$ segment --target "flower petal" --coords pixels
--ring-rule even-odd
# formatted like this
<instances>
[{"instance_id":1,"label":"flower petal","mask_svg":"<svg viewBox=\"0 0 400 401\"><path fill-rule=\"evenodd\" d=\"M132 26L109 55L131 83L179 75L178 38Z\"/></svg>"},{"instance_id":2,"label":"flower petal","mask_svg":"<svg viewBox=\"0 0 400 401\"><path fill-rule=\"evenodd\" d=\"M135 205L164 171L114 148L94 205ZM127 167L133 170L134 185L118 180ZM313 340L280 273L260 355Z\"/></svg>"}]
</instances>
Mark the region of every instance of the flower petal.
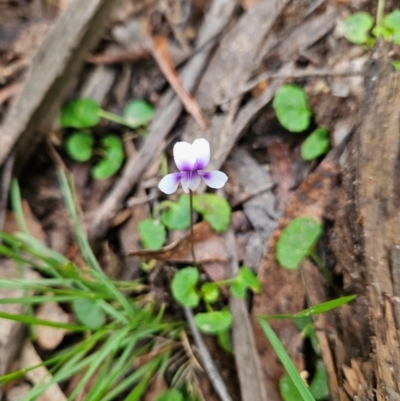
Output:
<instances>
[{"instance_id":1,"label":"flower petal","mask_svg":"<svg viewBox=\"0 0 400 401\"><path fill-rule=\"evenodd\" d=\"M174 146L173 150L175 163L180 171L192 171L195 164L196 158L193 150L193 146L187 142L181 141L183 142L177 142Z\"/></svg>"},{"instance_id":2,"label":"flower petal","mask_svg":"<svg viewBox=\"0 0 400 401\"><path fill-rule=\"evenodd\" d=\"M193 170L202 170L206 167L209 162L210 158L210 147L209 143L206 139L202 138L200 139L196 139L193 143L192 145L193 151L195 158L195 162Z\"/></svg>"},{"instance_id":3,"label":"flower petal","mask_svg":"<svg viewBox=\"0 0 400 401\"><path fill-rule=\"evenodd\" d=\"M207 186L217 189L218 188L222 188L228 180L228 176L224 173L220 171L216 171L206 172L200 171L198 172L205 182Z\"/></svg>"},{"instance_id":4,"label":"flower petal","mask_svg":"<svg viewBox=\"0 0 400 401\"><path fill-rule=\"evenodd\" d=\"M184 174L181 181L183 190L184 190L187 194L189 189L193 191L197 190L201 182L201 180L199 174L195 171L192 172L188 172Z\"/></svg>"},{"instance_id":5,"label":"flower petal","mask_svg":"<svg viewBox=\"0 0 400 401\"><path fill-rule=\"evenodd\" d=\"M182 178L182 174L180 173L172 173L174 174L169 174L162 178L158 185L159 189L166 194L170 194L175 193L177 189L180 182Z\"/></svg>"}]
</instances>

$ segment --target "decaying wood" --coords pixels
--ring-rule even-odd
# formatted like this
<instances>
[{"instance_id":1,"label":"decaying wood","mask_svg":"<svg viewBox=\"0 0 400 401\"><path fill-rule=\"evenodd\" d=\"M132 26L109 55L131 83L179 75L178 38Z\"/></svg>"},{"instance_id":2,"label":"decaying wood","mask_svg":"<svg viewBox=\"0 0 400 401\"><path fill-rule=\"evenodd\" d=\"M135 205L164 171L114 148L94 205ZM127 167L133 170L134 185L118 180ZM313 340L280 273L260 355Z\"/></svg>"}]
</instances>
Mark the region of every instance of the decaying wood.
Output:
<instances>
[{"instance_id":1,"label":"decaying wood","mask_svg":"<svg viewBox=\"0 0 400 401\"><path fill-rule=\"evenodd\" d=\"M63 13L46 38L35 57L24 86L17 99L10 109L4 121L0 134L0 166L12 149L16 146L16 168L20 171L30 155L34 152L36 146L42 140L51 121L62 100L63 93L69 88L71 80L76 77L79 68L89 49L94 45L101 34L114 6L119 3L103 0L88 0L84 2L76 1Z\"/></svg>"},{"instance_id":2,"label":"decaying wood","mask_svg":"<svg viewBox=\"0 0 400 401\"><path fill-rule=\"evenodd\" d=\"M342 312L339 316L340 326L336 328L336 334L343 344L339 349L332 347L336 362L341 385L352 400L356 397L367 400L394 400L400 398L400 358L399 337L400 321L398 292L399 288L400 210L399 152L400 146L400 85L399 74L392 69L388 46L380 42L371 53L365 76L366 94L363 106L360 112L358 128L350 146L350 152L344 175L342 204L336 220L335 250L338 272L342 274L346 290L358 294L357 300L347 313ZM368 364L372 354L373 370Z\"/></svg>"},{"instance_id":3,"label":"decaying wood","mask_svg":"<svg viewBox=\"0 0 400 401\"><path fill-rule=\"evenodd\" d=\"M122 176L96 213L89 229L89 237L93 240L100 238L105 234L116 214L120 209L125 198L129 194L159 150L163 141L175 124L183 109L180 99L171 90L163 97L158 110L151 124L149 136L137 155L129 159ZM236 3L229 0L213 0L199 33L197 47L205 44L201 51L195 54L182 70L181 77L182 84L190 93L196 88L198 81L215 43L216 36L221 33L228 23L235 7Z\"/></svg>"},{"instance_id":4,"label":"decaying wood","mask_svg":"<svg viewBox=\"0 0 400 401\"><path fill-rule=\"evenodd\" d=\"M235 358L240 384L242 401L254 401L267 400L260 363L257 353L253 331L249 315L245 301L231 295L229 303L231 312L233 317L232 338ZM239 272L239 267L235 247L235 240L233 232L230 228L225 234L225 238L229 254L228 269L230 277L235 277Z\"/></svg>"},{"instance_id":5,"label":"decaying wood","mask_svg":"<svg viewBox=\"0 0 400 401\"><path fill-rule=\"evenodd\" d=\"M267 250L260 264L258 276L262 286L262 293L254 297L252 316L286 313L295 313L303 309L305 300L305 290L301 280L300 270L289 271L281 267L275 257L275 247L282 231L292 219L304 215L312 217L319 221L323 219L327 207L331 202L332 193L337 183L339 172L339 157L345 145L345 143L333 149L317 168L305 181L293 195L269 242ZM263 370L265 383L269 400L281 400L276 385L284 372L283 368L261 329L258 324L254 323L255 336ZM293 321L275 321L270 323L277 333L289 354L299 370L303 370L303 356L301 350L301 339L298 331Z\"/></svg>"}]
</instances>

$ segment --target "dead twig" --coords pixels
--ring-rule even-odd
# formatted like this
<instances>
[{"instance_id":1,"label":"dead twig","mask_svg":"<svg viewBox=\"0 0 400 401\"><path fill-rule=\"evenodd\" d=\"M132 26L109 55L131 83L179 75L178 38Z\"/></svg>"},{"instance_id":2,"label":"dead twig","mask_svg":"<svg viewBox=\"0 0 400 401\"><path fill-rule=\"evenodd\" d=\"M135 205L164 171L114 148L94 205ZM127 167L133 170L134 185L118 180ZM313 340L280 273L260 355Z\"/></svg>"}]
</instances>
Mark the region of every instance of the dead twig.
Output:
<instances>
[{"instance_id":1,"label":"dead twig","mask_svg":"<svg viewBox=\"0 0 400 401\"><path fill-rule=\"evenodd\" d=\"M194 322L194 317L190 308L184 307L184 312L192 334L193 338L198 349L203 362L204 368L215 390L219 396L222 401L232 401L232 399L228 392L224 382L214 363L208 350L203 340L201 335Z\"/></svg>"}]
</instances>

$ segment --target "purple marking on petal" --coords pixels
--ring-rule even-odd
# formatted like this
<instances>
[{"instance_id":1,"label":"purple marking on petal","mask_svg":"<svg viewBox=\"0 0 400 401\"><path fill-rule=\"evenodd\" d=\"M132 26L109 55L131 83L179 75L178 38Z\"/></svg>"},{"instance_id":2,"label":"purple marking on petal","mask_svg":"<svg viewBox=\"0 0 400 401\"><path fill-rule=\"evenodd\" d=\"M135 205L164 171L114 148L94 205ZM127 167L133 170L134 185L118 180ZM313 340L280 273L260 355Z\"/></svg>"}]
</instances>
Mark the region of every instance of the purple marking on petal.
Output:
<instances>
[{"instance_id":1,"label":"purple marking on petal","mask_svg":"<svg viewBox=\"0 0 400 401\"><path fill-rule=\"evenodd\" d=\"M169 174L162 178L158 185L158 188L163 192L167 194L171 194L175 192L176 192L177 189L180 181L181 181L182 175L181 173L172 173L174 174Z\"/></svg>"},{"instance_id":2,"label":"purple marking on petal","mask_svg":"<svg viewBox=\"0 0 400 401\"><path fill-rule=\"evenodd\" d=\"M180 171L185 172L190 172L192 169L192 167L189 161L183 161L180 165L179 167Z\"/></svg>"},{"instance_id":3,"label":"purple marking on petal","mask_svg":"<svg viewBox=\"0 0 400 401\"><path fill-rule=\"evenodd\" d=\"M202 159L197 159L193 168L193 170L198 171L198 170L202 170L207 166L208 162L206 160Z\"/></svg>"},{"instance_id":4,"label":"purple marking on petal","mask_svg":"<svg viewBox=\"0 0 400 401\"><path fill-rule=\"evenodd\" d=\"M216 171L206 172L199 171L200 176L203 178L208 187L217 189L218 188L222 188L225 184L228 179L228 176L224 173L220 171Z\"/></svg>"}]
</instances>

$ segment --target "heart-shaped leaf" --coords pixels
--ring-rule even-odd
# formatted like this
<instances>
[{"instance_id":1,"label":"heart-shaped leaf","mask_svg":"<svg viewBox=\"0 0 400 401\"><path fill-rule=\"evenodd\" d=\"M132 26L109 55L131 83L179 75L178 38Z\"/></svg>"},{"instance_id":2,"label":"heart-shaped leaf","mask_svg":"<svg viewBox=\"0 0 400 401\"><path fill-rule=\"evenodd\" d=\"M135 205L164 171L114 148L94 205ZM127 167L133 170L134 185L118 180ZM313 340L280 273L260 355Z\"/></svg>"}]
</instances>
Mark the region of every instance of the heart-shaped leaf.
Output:
<instances>
[{"instance_id":1,"label":"heart-shaped leaf","mask_svg":"<svg viewBox=\"0 0 400 401\"><path fill-rule=\"evenodd\" d=\"M80 129L96 126L99 123L100 119L99 113L100 109L100 105L95 101L91 99L77 99L68 103L62 108L61 113L60 120L61 126L66 128L68 127Z\"/></svg>"},{"instance_id":2,"label":"heart-shaped leaf","mask_svg":"<svg viewBox=\"0 0 400 401\"><path fill-rule=\"evenodd\" d=\"M394 42L396 45L400 45L400 9L396 9L385 17L382 24L393 32L393 38Z\"/></svg>"},{"instance_id":3,"label":"heart-shaped leaf","mask_svg":"<svg viewBox=\"0 0 400 401\"><path fill-rule=\"evenodd\" d=\"M84 132L75 132L69 136L65 142L65 147L68 154L71 158L77 161L82 162L89 160L92 154L93 141L93 137Z\"/></svg>"},{"instance_id":4,"label":"heart-shaped leaf","mask_svg":"<svg viewBox=\"0 0 400 401\"><path fill-rule=\"evenodd\" d=\"M102 146L104 149L105 154L103 159L95 166L92 169L92 174L93 178L100 180L108 178L112 176L120 169L122 164L124 160L124 151L122 142L120 138L114 135L108 135L102 139Z\"/></svg>"},{"instance_id":5,"label":"heart-shaped leaf","mask_svg":"<svg viewBox=\"0 0 400 401\"><path fill-rule=\"evenodd\" d=\"M323 128L318 128L312 132L306 139L302 144L301 149L301 155L304 160L312 160L324 154L328 151L330 145L328 131Z\"/></svg>"},{"instance_id":6,"label":"heart-shaped leaf","mask_svg":"<svg viewBox=\"0 0 400 401\"><path fill-rule=\"evenodd\" d=\"M277 117L282 126L291 132L301 132L305 130L309 127L312 113L311 112L305 92L300 86L289 84L281 87L277 91L273 101L273 107L277 115Z\"/></svg>"},{"instance_id":7,"label":"heart-shaped leaf","mask_svg":"<svg viewBox=\"0 0 400 401\"><path fill-rule=\"evenodd\" d=\"M106 318L105 314L103 310L99 305L98 301L85 298L81 298L72 302L72 307L75 315L80 322L92 330L96 330L100 328L104 325Z\"/></svg>"},{"instance_id":8,"label":"heart-shaped leaf","mask_svg":"<svg viewBox=\"0 0 400 401\"><path fill-rule=\"evenodd\" d=\"M200 298L196 291L196 286L199 280L199 273L196 267L187 267L178 271L174 276L171 284L171 288L172 294L175 300L182 305L186 306L190 308L195 308L199 303Z\"/></svg>"},{"instance_id":9,"label":"heart-shaped leaf","mask_svg":"<svg viewBox=\"0 0 400 401\"><path fill-rule=\"evenodd\" d=\"M203 218L216 232L220 232L225 231L228 227L230 222L231 210L228 202L223 198L214 194L205 194L201 195L194 196L193 205L194 209L201 214Z\"/></svg>"},{"instance_id":10,"label":"heart-shaped leaf","mask_svg":"<svg viewBox=\"0 0 400 401\"><path fill-rule=\"evenodd\" d=\"M312 248L322 233L322 225L312 217L302 216L291 221L283 231L278 241L276 248L276 255L277 259L282 266L290 270L294 270L298 268L305 257L308 256Z\"/></svg>"},{"instance_id":11,"label":"heart-shaped leaf","mask_svg":"<svg viewBox=\"0 0 400 401\"><path fill-rule=\"evenodd\" d=\"M168 203L170 208L162 214L161 219L162 223L169 229L174 230L182 230L188 228L190 225L190 199L188 195L181 195L178 200L178 201L173 204Z\"/></svg>"},{"instance_id":12,"label":"heart-shaped leaf","mask_svg":"<svg viewBox=\"0 0 400 401\"><path fill-rule=\"evenodd\" d=\"M199 330L207 334L216 334L220 332L228 329L232 324L233 320L232 316L229 311L211 311L213 312L199 313L194 317L195 323Z\"/></svg>"},{"instance_id":13,"label":"heart-shaped leaf","mask_svg":"<svg viewBox=\"0 0 400 401\"><path fill-rule=\"evenodd\" d=\"M258 294L261 290L261 286L256 276L251 269L245 267L239 268L239 274L235 277L235 281L233 283L230 288L231 293L235 296L239 298L244 299L246 295L247 290L249 289Z\"/></svg>"},{"instance_id":14,"label":"heart-shaped leaf","mask_svg":"<svg viewBox=\"0 0 400 401\"><path fill-rule=\"evenodd\" d=\"M374 23L374 19L369 13L361 11L362 12L357 12L351 15L343 21L342 26L343 32L343 36L350 42L356 44L365 44L369 42L370 38L368 34L369 30L373 27Z\"/></svg>"},{"instance_id":15,"label":"heart-shaped leaf","mask_svg":"<svg viewBox=\"0 0 400 401\"><path fill-rule=\"evenodd\" d=\"M218 286L214 283L204 283L201 287L201 292L205 301L210 302L208 303L213 303L217 301L219 297L219 290Z\"/></svg>"},{"instance_id":16,"label":"heart-shaped leaf","mask_svg":"<svg viewBox=\"0 0 400 401\"><path fill-rule=\"evenodd\" d=\"M329 399L330 392L329 389L327 374L325 367L322 361L318 360L316 364L316 369L314 375L310 385L310 390L312 394L317 401L320 400Z\"/></svg>"},{"instance_id":17,"label":"heart-shaped leaf","mask_svg":"<svg viewBox=\"0 0 400 401\"><path fill-rule=\"evenodd\" d=\"M131 100L127 105L124 110L123 115L129 126L133 128L137 128L146 124L150 122L154 115L154 108L144 100Z\"/></svg>"},{"instance_id":18,"label":"heart-shaped leaf","mask_svg":"<svg viewBox=\"0 0 400 401\"><path fill-rule=\"evenodd\" d=\"M164 245L166 238L166 232L164 226L157 221L153 219L146 219L139 222L138 229L139 233L144 249L156 249L160 248Z\"/></svg>"}]
</instances>

